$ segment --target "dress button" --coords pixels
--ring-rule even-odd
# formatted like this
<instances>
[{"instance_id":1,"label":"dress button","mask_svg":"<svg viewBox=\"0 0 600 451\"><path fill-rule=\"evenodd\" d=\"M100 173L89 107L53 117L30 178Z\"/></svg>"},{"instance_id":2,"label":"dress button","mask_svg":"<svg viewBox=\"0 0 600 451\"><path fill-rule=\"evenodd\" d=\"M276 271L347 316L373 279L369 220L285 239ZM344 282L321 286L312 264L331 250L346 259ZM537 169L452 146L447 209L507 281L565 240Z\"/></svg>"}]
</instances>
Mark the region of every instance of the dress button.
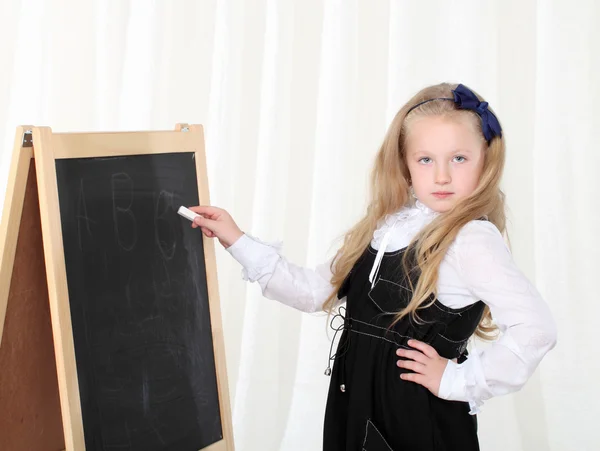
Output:
<instances>
[{"instance_id":1,"label":"dress button","mask_svg":"<svg viewBox=\"0 0 600 451\"><path fill-rule=\"evenodd\" d=\"M343 385L340 385L340 388L341 392L345 392L346 391L345 384L341 384Z\"/></svg>"}]
</instances>

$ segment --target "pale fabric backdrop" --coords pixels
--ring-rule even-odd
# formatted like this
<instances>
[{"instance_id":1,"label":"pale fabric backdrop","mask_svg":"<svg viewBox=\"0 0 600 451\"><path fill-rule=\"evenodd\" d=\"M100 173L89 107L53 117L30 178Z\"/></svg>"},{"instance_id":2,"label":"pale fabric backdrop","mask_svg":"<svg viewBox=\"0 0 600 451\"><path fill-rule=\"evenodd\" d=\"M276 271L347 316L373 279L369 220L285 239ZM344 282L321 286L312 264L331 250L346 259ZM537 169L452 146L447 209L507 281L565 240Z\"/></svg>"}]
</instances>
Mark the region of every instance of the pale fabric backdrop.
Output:
<instances>
[{"instance_id":1,"label":"pale fabric backdrop","mask_svg":"<svg viewBox=\"0 0 600 451\"><path fill-rule=\"evenodd\" d=\"M229 210L243 229L266 240L283 240L285 254L296 263L312 266L333 254L336 240L364 211L368 170L393 113L418 89L442 81L464 82L484 95L500 116L508 143L507 168L504 183L510 209L510 232L516 260L545 296L559 324L559 342L522 392L488 402L479 418L482 450L600 450L597 331L600 310L596 287L600 275L599 146L600 5L592 0L495 1L247 0L60 0L0 0L0 195L4 192L14 130L18 124L49 125L56 131L171 129L177 121L204 124L212 202ZM305 315L262 298L259 289L240 280L240 267L219 246L218 265L236 446L239 451L319 450L328 378L323 375L330 344L323 315Z\"/></svg>"}]
</instances>

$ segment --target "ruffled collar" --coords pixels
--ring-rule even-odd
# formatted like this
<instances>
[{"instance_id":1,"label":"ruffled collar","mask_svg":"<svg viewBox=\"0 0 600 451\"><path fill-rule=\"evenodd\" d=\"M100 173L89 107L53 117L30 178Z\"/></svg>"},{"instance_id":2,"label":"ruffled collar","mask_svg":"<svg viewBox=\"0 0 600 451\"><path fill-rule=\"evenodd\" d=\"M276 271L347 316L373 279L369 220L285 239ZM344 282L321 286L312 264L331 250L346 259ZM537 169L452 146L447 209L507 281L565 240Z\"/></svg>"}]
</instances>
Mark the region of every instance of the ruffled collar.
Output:
<instances>
[{"instance_id":1,"label":"ruffled collar","mask_svg":"<svg viewBox=\"0 0 600 451\"><path fill-rule=\"evenodd\" d=\"M396 212L385 216L378 224L378 226L374 233L371 245L374 249L377 249L377 254L369 278L370 283L374 286L381 261L386 250L390 248L396 250L404 245L407 245L411 238L423 227L434 219L439 214L428 207L417 199L413 204L408 204Z\"/></svg>"},{"instance_id":2,"label":"ruffled collar","mask_svg":"<svg viewBox=\"0 0 600 451\"><path fill-rule=\"evenodd\" d=\"M414 205L412 208L419 210L421 213L426 215L435 217L439 215L440 213L434 211L418 200L416 200Z\"/></svg>"},{"instance_id":3,"label":"ruffled collar","mask_svg":"<svg viewBox=\"0 0 600 451\"><path fill-rule=\"evenodd\" d=\"M432 219L439 215L439 213L434 211L418 200L413 203L406 205L396 212L386 215L383 219L379 221L377 230L376 230L375 234L384 234L387 230L389 228L393 227L396 223L408 220L412 218L421 217L424 219Z\"/></svg>"}]
</instances>

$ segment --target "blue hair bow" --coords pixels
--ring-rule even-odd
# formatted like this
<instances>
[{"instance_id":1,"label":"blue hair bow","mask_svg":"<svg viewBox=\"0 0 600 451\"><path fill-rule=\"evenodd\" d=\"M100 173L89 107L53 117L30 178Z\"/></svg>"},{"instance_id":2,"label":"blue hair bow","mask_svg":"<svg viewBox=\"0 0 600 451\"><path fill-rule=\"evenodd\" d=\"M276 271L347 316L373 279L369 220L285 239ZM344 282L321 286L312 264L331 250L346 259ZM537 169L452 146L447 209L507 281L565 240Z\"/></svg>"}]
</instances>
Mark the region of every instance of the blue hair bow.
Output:
<instances>
[{"instance_id":1,"label":"blue hair bow","mask_svg":"<svg viewBox=\"0 0 600 451\"><path fill-rule=\"evenodd\" d=\"M462 84L459 84L456 89L452 91L454 96L454 101L458 108L471 110L476 112L480 116L482 123L482 130L485 138L489 143L494 136L502 137L502 130L499 122L495 115L488 109L488 102L480 102L476 95L470 90Z\"/></svg>"}]
</instances>

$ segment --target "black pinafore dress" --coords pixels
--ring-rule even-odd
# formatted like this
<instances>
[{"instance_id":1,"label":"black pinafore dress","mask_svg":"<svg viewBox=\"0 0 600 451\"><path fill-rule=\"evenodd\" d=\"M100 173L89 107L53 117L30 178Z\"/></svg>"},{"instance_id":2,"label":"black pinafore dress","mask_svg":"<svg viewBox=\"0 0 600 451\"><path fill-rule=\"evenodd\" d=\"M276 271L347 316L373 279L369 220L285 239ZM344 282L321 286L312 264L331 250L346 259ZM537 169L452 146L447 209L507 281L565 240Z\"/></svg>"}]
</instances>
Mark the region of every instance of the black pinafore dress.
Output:
<instances>
[{"instance_id":1,"label":"black pinafore dress","mask_svg":"<svg viewBox=\"0 0 600 451\"><path fill-rule=\"evenodd\" d=\"M345 310L343 306L335 319L344 323L337 330L343 330L334 360L325 415L323 451L479 451L476 418L469 414L469 404L464 402L448 401L438 398L421 385L400 379L400 373L410 371L396 366L398 347L410 348L406 342L412 338L428 343L444 358L465 361L467 343L480 321L485 306L481 301L461 309L451 309L437 301L419 312L420 323L406 317L390 329L395 314L407 305L410 299L410 286L401 261L406 249L385 253L373 288L367 280L377 252L370 245L355 265L339 291L338 298L347 296ZM418 282L413 276L413 286Z\"/></svg>"}]
</instances>

